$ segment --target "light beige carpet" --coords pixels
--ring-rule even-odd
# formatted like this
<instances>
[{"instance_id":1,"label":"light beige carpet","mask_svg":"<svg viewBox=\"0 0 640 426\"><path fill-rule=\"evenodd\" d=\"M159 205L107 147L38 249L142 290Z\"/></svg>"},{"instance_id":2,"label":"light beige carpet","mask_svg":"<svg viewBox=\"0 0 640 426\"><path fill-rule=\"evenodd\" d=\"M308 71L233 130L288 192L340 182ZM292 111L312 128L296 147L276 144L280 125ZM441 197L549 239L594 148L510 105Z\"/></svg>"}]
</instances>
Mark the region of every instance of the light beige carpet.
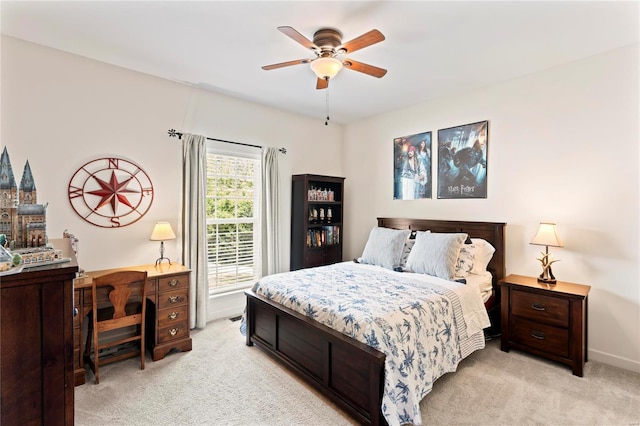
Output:
<instances>
[{"instance_id":1,"label":"light beige carpet","mask_svg":"<svg viewBox=\"0 0 640 426\"><path fill-rule=\"evenodd\" d=\"M75 425L355 425L351 419L320 395L255 347L247 347L239 329L240 322L218 320L207 325L206 329L193 332L193 351L183 353L170 353L162 361L153 362L148 358L145 370L139 370L139 360L131 359L101 368L101 383L95 386L92 373L87 373L87 384L75 388ZM500 351L498 339L487 343L486 348L473 354L461 363L456 373L445 375L436 382L433 390L421 403L423 425L640 425L640 375L593 361L586 363L584 378L574 377L568 367L514 351L507 353Z\"/></svg>"}]
</instances>

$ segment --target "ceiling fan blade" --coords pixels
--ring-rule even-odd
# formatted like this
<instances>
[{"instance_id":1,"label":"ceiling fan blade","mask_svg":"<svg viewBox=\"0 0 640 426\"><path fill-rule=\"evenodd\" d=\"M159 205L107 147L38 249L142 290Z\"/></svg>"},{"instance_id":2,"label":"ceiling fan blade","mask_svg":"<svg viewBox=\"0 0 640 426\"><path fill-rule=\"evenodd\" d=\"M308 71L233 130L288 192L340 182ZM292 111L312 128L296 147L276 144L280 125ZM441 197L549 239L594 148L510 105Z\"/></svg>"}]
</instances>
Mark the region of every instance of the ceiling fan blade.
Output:
<instances>
[{"instance_id":1,"label":"ceiling fan blade","mask_svg":"<svg viewBox=\"0 0 640 426\"><path fill-rule=\"evenodd\" d=\"M263 70L270 70L289 66L308 63L312 61L309 59L298 59L300 60L296 60L285 62L279 63L263 66L262 67Z\"/></svg>"},{"instance_id":2,"label":"ceiling fan blade","mask_svg":"<svg viewBox=\"0 0 640 426\"><path fill-rule=\"evenodd\" d=\"M317 81L316 89L324 89L328 88L328 79L318 78Z\"/></svg>"},{"instance_id":3,"label":"ceiling fan blade","mask_svg":"<svg viewBox=\"0 0 640 426\"><path fill-rule=\"evenodd\" d=\"M352 59L345 59L342 64L347 68L353 70L370 75L374 77L380 78L384 76L387 72L387 70L367 64L351 60Z\"/></svg>"},{"instance_id":4,"label":"ceiling fan blade","mask_svg":"<svg viewBox=\"0 0 640 426\"><path fill-rule=\"evenodd\" d=\"M286 35L302 45L308 49L315 51L321 50L311 41L297 31L293 28L289 26L281 26L277 28L277 29Z\"/></svg>"},{"instance_id":5,"label":"ceiling fan blade","mask_svg":"<svg viewBox=\"0 0 640 426\"><path fill-rule=\"evenodd\" d=\"M374 29L350 41L343 44L336 49L338 51L344 50L346 54L347 53L351 53L374 44L385 40L384 36L381 32L376 29Z\"/></svg>"}]
</instances>

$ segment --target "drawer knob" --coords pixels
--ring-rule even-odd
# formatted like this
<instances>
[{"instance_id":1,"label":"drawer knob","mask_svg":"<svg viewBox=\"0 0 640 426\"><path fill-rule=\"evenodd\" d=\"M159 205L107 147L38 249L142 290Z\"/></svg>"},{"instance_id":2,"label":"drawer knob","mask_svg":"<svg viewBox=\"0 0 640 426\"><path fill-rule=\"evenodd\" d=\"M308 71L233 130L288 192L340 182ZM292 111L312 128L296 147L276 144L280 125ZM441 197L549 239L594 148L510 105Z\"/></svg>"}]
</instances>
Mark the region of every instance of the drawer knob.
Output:
<instances>
[{"instance_id":1,"label":"drawer knob","mask_svg":"<svg viewBox=\"0 0 640 426\"><path fill-rule=\"evenodd\" d=\"M546 309L545 305L540 303L534 303L530 306L535 310L540 311L545 311Z\"/></svg>"},{"instance_id":2,"label":"drawer knob","mask_svg":"<svg viewBox=\"0 0 640 426\"><path fill-rule=\"evenodd\" d=\"M178 329L176 328L172 328L174 329L169 330L169 334L172 336L174 336L178 333Z\"/></svg>"},{"instance_id":3,"label":"drawer knob","mask_svg":"<svg viewBox=\"0 0 640 426\"><path fill-rule=\"evenodd\" d=\"M176 313L175 311L171 313L168 316L169 319L172 320L176 319L178 316L179 315L177 311Z\"/></svg>"},{"instance_id":4,"label":"drawer knob","mask_svg":"<svg viewBox=\"0 0 640 426\"><path fill-rule=\"evenodd\" d=\"M179 301L180 299L180 297L178 296L170 296L168 299L169 303L175 303Z\"/></svg>"},{"instance_id":5,"label":"drawer knob","mask_svg":"<svg viewBox=\"0 0 640 426\"><path fill-rule=\"evenodd\" d=\"M179 281L180 280L174 279L173 279L168 282L168 284L169 286L174 287L178 285Z\"/></svg>"},{"instance_id":6,"label":"drawer knob","mask_svg":"<svg viewBox=\"0 0 640 426\"><path fill-rule=\"evenodd\" d=\"M544 340L545 336L544 332L533 330L530 333L533 338L540 340Z\"/></svg>"}]
</instances>

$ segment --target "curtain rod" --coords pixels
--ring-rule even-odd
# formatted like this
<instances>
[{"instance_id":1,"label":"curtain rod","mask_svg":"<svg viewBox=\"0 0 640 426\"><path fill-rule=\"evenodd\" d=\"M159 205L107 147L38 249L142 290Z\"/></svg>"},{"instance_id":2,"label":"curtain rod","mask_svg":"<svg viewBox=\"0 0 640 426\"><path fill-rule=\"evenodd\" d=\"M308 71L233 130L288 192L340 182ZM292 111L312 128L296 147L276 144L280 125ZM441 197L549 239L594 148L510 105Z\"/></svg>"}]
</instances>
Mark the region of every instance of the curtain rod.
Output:
<instances>
[{"instance_id":1,"label":"curtain rod","mask_svg":"<svg viewBox=\"0 0 640 426\"><path fill-rule=\"evenodd\" d=\"M250 144L231 141L218 139L214 138L206 137L207 140L215 141L233 144L251 147L259 148L263 148L262 146ZM168 132L169 137L178 137L178 139L182 139L181 138L183 134L184 133L178 132L174 129L169 129ZM287 152L286 148L279 148L279 152L286 154Z\"/></svg>"}]
</instances>

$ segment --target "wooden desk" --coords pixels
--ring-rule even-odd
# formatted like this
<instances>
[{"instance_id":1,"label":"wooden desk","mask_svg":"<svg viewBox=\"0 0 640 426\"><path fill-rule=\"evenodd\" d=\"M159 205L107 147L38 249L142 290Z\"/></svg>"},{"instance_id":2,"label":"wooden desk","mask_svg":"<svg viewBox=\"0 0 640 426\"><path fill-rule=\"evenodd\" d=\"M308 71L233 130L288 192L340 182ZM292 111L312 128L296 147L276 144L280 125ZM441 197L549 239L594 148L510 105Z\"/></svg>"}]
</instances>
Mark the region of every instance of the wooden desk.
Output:
<instances>
[{"instance_id":1,"label":"wooden desk","mask_svg":"<svg viewBox=\"0 0 640 426\"><path fill-rule=\"evenodd\" d=\"M174 262L170 265L166 262L156 266L152 264L86 272L85 276L74 279L74 304L78 312L74 319L74 362L75 386L84 384L85 380L84 355L84 346L87 316L92 309L92 282L94 277L121 270L131 270L146 271L148 275L147 286L147 301L146 340L147 350L152 356L153 361L161 360L171 349L177 349L181 351L188 351L192 349L189 326L189 288L190 270L180 264ZM99 301L108 299L106 293L97 295Z\"/></svg>"}]
</instances>

